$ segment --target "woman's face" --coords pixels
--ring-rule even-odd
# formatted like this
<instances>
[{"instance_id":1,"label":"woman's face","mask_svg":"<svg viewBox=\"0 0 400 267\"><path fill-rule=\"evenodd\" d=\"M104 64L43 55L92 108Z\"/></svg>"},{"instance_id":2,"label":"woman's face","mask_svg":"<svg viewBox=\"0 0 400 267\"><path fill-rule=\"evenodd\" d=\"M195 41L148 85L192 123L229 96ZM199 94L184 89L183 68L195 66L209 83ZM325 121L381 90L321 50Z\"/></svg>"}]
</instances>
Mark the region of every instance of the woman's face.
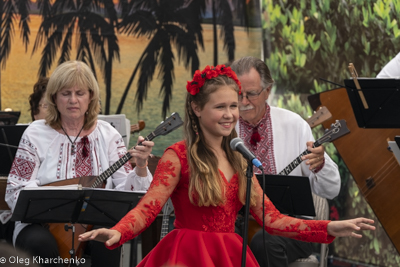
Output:
<instances>
[{"instance_id":1,"label":"woman's face","mask_svg":"<svg viewBox=\"0 0 400 267\"><path fill-rule=\"evenodd\" d=\"M88 88L80 88L77 86L70 88L64 88L59 91L55 96L55 100L54 101L56 105L59 112L60 112L62 121L84 121L85 114L88 110L89 104L91 100L91 95Z\"/></svg>"},{"instance_id":2,"label":"woman's face","mask_svg":"<svg viewBox=\"0 0 400 267\"><path fill-rule=\"evenodd\" d=\"M39 112L38 114L34 115L34 119L36 120L45 119L47 112L47 110L48 106L45 101L45 97L43 96L39 102L38 108Z\"/></svg>"},{"instance_id":3,"label":"woman's face","mask_svg":"<svg viewBox=\"0 0 400 267\"><path fill-rule=\"evenodd\" d=\"M238 103L238 93L234 89L229 86L222 86L214 92L209 95L209 100L202 109L193 103L192 107L194 111L199 118L199 122L201 129L205 135L206 139L211 138L211 139L220 138L224 136L229 136L235 126L239 116Z\"/></svg>"}]
</instances>

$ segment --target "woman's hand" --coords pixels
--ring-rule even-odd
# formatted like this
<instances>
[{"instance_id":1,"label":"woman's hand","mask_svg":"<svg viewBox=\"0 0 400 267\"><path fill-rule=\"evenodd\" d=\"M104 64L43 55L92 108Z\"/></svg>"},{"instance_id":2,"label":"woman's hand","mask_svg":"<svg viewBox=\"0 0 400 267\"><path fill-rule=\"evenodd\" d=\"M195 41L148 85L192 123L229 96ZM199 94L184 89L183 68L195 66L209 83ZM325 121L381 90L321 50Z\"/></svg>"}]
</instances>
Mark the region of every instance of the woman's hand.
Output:
<instances>
[{"instance_id":1,"label":"woman's hand","mask_svg":"<svg viewBox=\"0 0 400 267\"><path fill-rule=\"evenodd\" d=\"M79 234L78 240L81 241L88 241L93 240L105 243L107 246L111 246L119 242L119 241L121 237L121 233L116 230L107 229L105 228L100 228L102 229L98 229L87 232L80 235Z\"/></svg>"},{"instance_id":2,"label":"woman's hand","mask_svg":"<svg viewBox=\"0 0 400 267\"><path fill-rule=\"evenodd\" d=\"M144 141L144 137L140 136L138 138L137 144L142 143L141 145L136 145L133 149L132 147L129 151L132 157L130 161L132 163L136 163L137 169L136 167L136 171L137 175L144 177L147 176L147 169L146 169L148 157L152 156L151 155L152 147L154 146L154 142L150 141Z\"/></svg>"},{"instance_id":3,"label":"woman's hand","mask_svg":"<svg viewBox=\"0 0 400 267\"><path fill-rule=\"evenodd\" d=\"M363 235L355 233L355 231L366 230L375 230L375 226L369 224L373 224L374 222L373 220L364 218L356 218L354 219L338 221L331 221L327 226L327 230L329 235L337 237L343 237L350 236L358 238L359 238L363 237L361 236Z\"/></svg>"}]
</instances>

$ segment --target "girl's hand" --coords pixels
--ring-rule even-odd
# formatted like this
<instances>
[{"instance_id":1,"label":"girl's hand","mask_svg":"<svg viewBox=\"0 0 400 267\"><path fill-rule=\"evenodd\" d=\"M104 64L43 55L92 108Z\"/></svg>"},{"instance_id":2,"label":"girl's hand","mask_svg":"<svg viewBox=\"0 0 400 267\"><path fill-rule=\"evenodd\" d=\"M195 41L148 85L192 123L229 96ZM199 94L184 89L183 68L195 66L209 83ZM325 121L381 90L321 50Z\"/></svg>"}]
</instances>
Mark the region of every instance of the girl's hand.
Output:
<instances>
[{"instance_id":1,"label":"girl's hand","mask_svg":"<svg viewBox=\"0 0 400 267\"><path fill-rule=\"evenodd\" d=\"M366 230L375 230L375 226L369 224L373 224L374 222L373 220L364 218L356 218L354 219L338 221L331 221L327 226L327 230L329 235L337 237L343 237L350 236L358 238L360 238L363 236L361 234L355 233L355 231Z\"/></svg>"},{"instance_id":2,"label":"girl's hand","mask_svg":"<svg viewBox=\"0 0 400 267\"><path fill-rule=\"evenodd\" d=\"M102 229L98 229L87 232L80 235L79 236L78 240L81 241L88 241L93 240L105 243L107 246L111 246L119 242L119 241L121 237L121 233L116 230L107 229L105 228L100 228Z\"/></svg>"}]
</instances>

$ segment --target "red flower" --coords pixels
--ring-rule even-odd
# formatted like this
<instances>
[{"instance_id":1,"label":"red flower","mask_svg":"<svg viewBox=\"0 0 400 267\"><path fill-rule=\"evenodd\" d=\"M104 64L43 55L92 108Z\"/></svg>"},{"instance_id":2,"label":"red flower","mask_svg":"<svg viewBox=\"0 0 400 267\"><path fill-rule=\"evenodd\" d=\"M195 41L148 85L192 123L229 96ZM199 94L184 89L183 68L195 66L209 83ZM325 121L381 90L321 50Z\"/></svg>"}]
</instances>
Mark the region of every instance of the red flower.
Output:
<instances>
[{"instance_id":1,"label":"red flower","mask_svg":"<svg viewBox=\"0 0 400 267\"><path fill-rule=\"evenodd\" d=\"M329 216L331 220L339 220L339 214L337 208L335 206L331 206L330 209L330 216Z\"/></svg>"},{"instance_id":2,"label":"red flower","mask_svg":"<svg viewBox=\"0 0 400 267\"><path fill-rule=\"evenodd\" d=\"M226 67L225 65L218 65L215 67L206 66L204 70L200 72L199 70L196 70L192 81L188 81L186 87L188 92L192 95L196 95L204 84L206 80L212 79L217 77L220 75L224 75L231 78L238 84L239 88L239 94L241 94L241 85L236 75L232 70L230 67Z\"/></svg>"}]
</instances>

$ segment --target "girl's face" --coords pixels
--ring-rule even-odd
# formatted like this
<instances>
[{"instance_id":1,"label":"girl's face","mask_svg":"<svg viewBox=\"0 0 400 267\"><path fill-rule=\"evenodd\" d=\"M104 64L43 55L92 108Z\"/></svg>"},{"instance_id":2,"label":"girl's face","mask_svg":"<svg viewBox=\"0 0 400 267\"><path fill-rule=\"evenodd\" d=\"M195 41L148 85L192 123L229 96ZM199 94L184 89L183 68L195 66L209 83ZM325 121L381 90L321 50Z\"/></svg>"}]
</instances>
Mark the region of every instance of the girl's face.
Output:
<instances>
[{"instance_id":1,"label":"girl's face","mask_svg":"<svg viewBox=\"0 0 400 267\"><path fill-rule=\"evenodd\" d=\"M238 94L232 87L224 85L219 88L214 92L209 95L209 100L202 109L193 102L192 103L192 108L195 114L199 119L200 127L206 139L212 140L216 138L221 138L225 136L229 136L235 126L239 116L238 103Z\"/></svg>"}]
</instances>

